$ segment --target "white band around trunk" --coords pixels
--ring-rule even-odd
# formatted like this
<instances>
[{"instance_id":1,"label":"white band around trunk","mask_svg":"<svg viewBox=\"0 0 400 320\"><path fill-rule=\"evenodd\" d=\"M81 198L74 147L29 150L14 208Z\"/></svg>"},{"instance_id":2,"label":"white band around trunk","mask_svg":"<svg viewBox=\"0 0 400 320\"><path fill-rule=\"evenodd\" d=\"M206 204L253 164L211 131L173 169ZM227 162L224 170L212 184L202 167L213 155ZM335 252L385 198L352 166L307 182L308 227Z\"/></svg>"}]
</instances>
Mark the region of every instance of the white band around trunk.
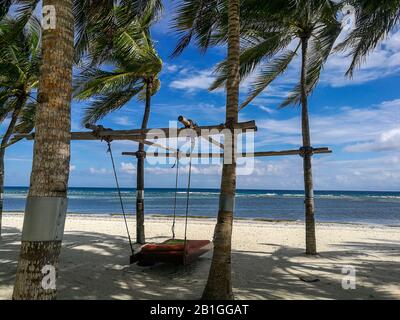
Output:
<instances>
[{"instance_id":1,"label":"white band around trunk","mask_svg":"<svg viewBox=\"0 0 400 320\"><path fill-rule=\"evenodd\" d=\"M27 199L24 220L22 237L22 241L61 241L63 237L67 206L67 199L63 197L28 197Z\"/></svg>"},{"instance_id":2,"label":"white band around trunk","mask_svg":"<svg viewBox=\"0 0 400 320\"><path fill-rule=\"evenodd\" d=\"M144 199L144 190L137 190L136 193L136 198L142 200Z\"/></svg>"},{"instance_id":3,"label":"white band around trunk","mask_svg":"<svg viewBox=\"0 0 400 320\"><path fill-rule=\"evenodd\" d=\"M219 200L219 210L222 211L232 212L234 211L235 203L235 197L233 196L228 195L224 194L221 194Z\"/></svg>"}]
</instances>

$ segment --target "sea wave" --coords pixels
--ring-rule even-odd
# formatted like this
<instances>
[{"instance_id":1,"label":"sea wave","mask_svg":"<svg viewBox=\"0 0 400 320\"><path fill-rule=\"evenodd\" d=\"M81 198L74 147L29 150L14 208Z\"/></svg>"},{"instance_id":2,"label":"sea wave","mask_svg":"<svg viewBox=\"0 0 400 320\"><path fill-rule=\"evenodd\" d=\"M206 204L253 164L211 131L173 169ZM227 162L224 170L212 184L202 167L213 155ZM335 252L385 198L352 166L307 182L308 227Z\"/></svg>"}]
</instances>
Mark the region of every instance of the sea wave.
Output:
<instances>
[{"instance_id":1,"label":"sea wave","mask_svg":"<svg viewBox=\"0 0 400 320\"><path fill-rule=\"evenodd\" d=\"M386 195L388 196L365 196L371 198L375 198L390 199L396 199L400 200L400 196L392 196Z\"/></svg>"},{"instance_id":2,"label":"sea wave","mask_svg":"<svg viewBox=\"0 0 400 320\"><path fill-rule=\"evenodd\" d=\"M259 194L261 193L255 194L245 194L239 193L238 192L237 197L250 197L260 198L271 197L275 197L279 195L276 193L267 193Z\"/></svg>"},{"instance_id":3,"label":"sea wave","mask_svg":"<svg viewBox=\"0 0 400 320\"><path fill-rule=\"evenodd\" d=\"M221 193L217 192L202 192L192 191L188 193L190 194L203 196L214 195L218 195ZM185 191L181 191L177 192L177 194L187 194L187 192Z\"/></svg>"},{"instance_id":4,"label":"sea wave","mask_svg":"<svg viewBox=\"0 0 400 320\"><path fill-rule=\"evenodd\" d=\"M315 198L318 199L361 201L397 202L400 201L400 194L393 192L382 193L376 192L341 192L323 193L316 191ZM87 189L70 189L68 195L69 199L77 201L82 200L98 201L101 200L112 200L118 198L118 192L114 189L110 188L105 190ZM271 191L264 192L260 191L244 190L238 190L236 196L242 199L251 198L303 198L304 194L300 191L299 192ZM171 189L161 190L160 189L154 190L149 189L145 191L146 198L151 200L158 199L167 199L174 196L175 190ZM28 189L5 189L4 199L20 201L27 198ZM215 190L191 190L190 195L194 198L208 198L213 199L219 196L219 191ZM120 191L123 199L129 200L134 199L136 193L134 189L124 189ZM177 193L180 198L188 193L181 188Z\"/></svg>"}]
</instances>

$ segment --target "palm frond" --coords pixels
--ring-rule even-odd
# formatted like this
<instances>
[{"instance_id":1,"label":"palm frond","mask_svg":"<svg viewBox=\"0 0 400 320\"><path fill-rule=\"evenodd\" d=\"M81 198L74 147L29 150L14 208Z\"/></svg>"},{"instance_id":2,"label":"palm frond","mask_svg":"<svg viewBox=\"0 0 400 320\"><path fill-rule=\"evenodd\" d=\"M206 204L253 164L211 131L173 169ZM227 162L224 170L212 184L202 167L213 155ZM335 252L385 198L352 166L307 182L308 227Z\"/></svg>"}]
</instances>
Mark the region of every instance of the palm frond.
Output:
<instances>
[{"instance_id":1,"label":"palm frond","mask_svg":"<svg viewBox=\"0 0 400 320\"><path fill-rule=\"evenodd\" d=\"M73 13L75 20L75 62L78 64L88 51L91 42L103 37L112 36L116 28L115 19L115 9L118 3L118 0L99 0L95 1L87 0L75 0L73 4Z\"/></svg>"},{"instance_id":2,"label":"palm frond","mask_svg":"<svg viewBox=\"0 0 400 320\"><path fill-rule=\"evenodd\" d=\"M160 80L157 78L156 78L151 81L153 81L151 93L152 97L154 95L160 90L161 84ZM146 86L144 83L143 88L139 93L138 92L137 99L138 101L145 102L146 100Z\"/></svg>"},{"instance_id":3,"label":"palm frond","mask_svg":"<svg viewBox=\"0 0 400 320\"><path fill-rule=\"evenodd\" d=\"M341 25L336 20L332 21L329 21L324 24L320 24L310 41L307 63L306 80L306 91L307 95L313 91L319 81L322 69L333 49L335 42L341 31ZM285 100L281 103L280 108L286 107L286 106L299 104L301 95L301 87L298 83Z\"/></svg>"},{"instance_id":4,"label":"palm frond","mask_svg":"<svg viewBox=\"0 0 400 320\"><path fill-rule=\"evenodd\" d=\"M253 72L263 59L265 60L273 56L289 45L291 41L291 37L285 34L274 32L267 35L256 43L242 52L240 56L240 65L239 72L241 81ZM228 75L228 70L226 61L222 61L217 67L215 71L217 75L216 79L209 89L211 91L224 86Z\"/></svg>"},{"instance_id":5,"label":"palm frond","mask_svg":"<svg viewBox=\"0 0 400 320\"><path fill-rule=\"evenodd\" d=\"M0 20L4 18L8 13L11 6L13 2L13 0L0 0Z\"/></svg>"},{"instance_id":6,"label":"palm frond","mask_svg":"<svg viewBox=\"0 0 400 320\"><path fill-rule=\"evenodd\" d=\"M0 23L0 117L1 121L17 108L24 108L24 105L21 106L21 101L26 101L26 97L31 96L32 89L37 85L40 61L40 24L38 18L31 14L26 20L8 17L3 19ZM26 5L34 2L25 1ZM21 119L17 118L17 123Z\"/></svg>"},{"instance_id":7,"label":"palm frond","mask_svg":"<svg viewBox=\"0 0 400 320\"><path fill-rule=\"evenodd\" d=\"M81 73L76 79L74 86L74 98L78 100L84 100L96 95L103 94L108 94L131 86L135 83L141 81L141 78L133 76L125 70L115 71L110 72L91 68Z\"/></svg>"},{"instance_id":8,"label":"palm frond","mask_svg":"<svg viewBox=\"0 0 400 320\"><path fill-rule=\"evenodd\" d=\"M220 0L183 0L178 7L177 14L174 16L172 29L173 28L180 38L171 56L175 57L181 54L188 45L194 39L196 46L200 48L203 52L207 50L210 45L214 35L220 27L225 15L226 17L226 1Z\"/></svg>"},{"instance_id":9,"label":"palm frond","mask_svg":"<svg viewBox=\"0 0 400 320\"><path fill-rule=\"evenodd\" d=\"M14 105L11 101L15 100L15 96L10 94L7 92L0 92L0 123L2 123L9 115L12 111L12 109Z\"/></svg>"},{"instance_id":10,"label":"palm frond","mask_svg":"<svg viewBox=\"0 0 400 320\"><path fill-rule=\"evenodd\" d=\"M32 132L35 126L35 119L37 108L37 104L35 103L29 103L25 104L19 115L17 124L14 128L13 133L14 136L12 137L7 145L7 147L8 147L14 144L23 139L24 138L18 138L14 135L27 134L31 132Z\"/></svg>"},{"instance_id":11,"label":"palm frond","mask_svg":"<svg viewBox=\"0 0 400 320\"><path fill-rule=\"evenodd\" d=\"M156 21L160 17L162 13L164 8L163 5L162 0L122 0L121 3L122 6L131 6L132 10L129 10L139 18L143 18L143 16L147 16L147 18L153 20L151 21Z\"/></svg>"},{"instance_id":12,"label":"palm frond","mask_svg":"<svg viewBox=\"0 0 400 320\"><path fill-rule=\"evenodd\" d=\"M339 44L336 48L337 51L343 51L350 49L349 55L353 58L346 74L352 78L355 69L361 65L368 55L371 52L389 35L391 31L395 29L399 24L400 16L400 1L398 0L381 1L367 0L348 0L347 2L355 7L356 11L356 15L355 28L343 42Z\"/></svg>"},{"instance_id":13,"label":"palm frond","mask_svg":"<svg viewBox=\"0 0 400 320\"><path fill-rule=\"evenodd\" d=\"M95 123L109 114L121 108L142 90L143 90L143 86L137 86L124 91L112 92L106 95L100 95L95 97L94 100L88 108L86 108L84 116L82 120L82 124L91 123Z\"/></svg>"},{"instance_id":14,"label":"palm frond","mask_svg":"<svg viewBox=\"0 0 400 320\"><path fill-rule=\"evenodd\" d=\"M239 108L240 110L247 106L247 105L263 91L279 76L284 73L295 56L296 56L299 46L294 50L289 50L285 52L278 57L270 61L260 70L259 74L256 79L251 85L251 90L248 96L245 101L241 104Z\"/></svg>"},{"instance_id":15,"label":"palm frond","mask_svg":"<svg viewBox=\"0 0 400 320\"><path fill-rule=\"evenodd\" d=\"M88 55L92 63L81 72L74 82L74 97L79 100L91 100L90 106L86 110L83 119L83 123L94 123L110 113L121 108L134 97L141 98L144 90L145 84L148 79L156 79L153 88L153 93L157 92L160 86L158 76L162 69L162 61L157 54L150 36L149 28L154 21L150 14L144 14L137 18L130 21L127 13L138 9L132 5L141 5L137 3L130 2L131 6L127 9L122 6L114 9L115 25L112 29L110 34L101 35L101 29L98 38L93 38L88 49ZM102 70L95 66L106 63L112 67L111 71ZM159 3L155 0L153 4Z\"/></svg>"}]
</instances>

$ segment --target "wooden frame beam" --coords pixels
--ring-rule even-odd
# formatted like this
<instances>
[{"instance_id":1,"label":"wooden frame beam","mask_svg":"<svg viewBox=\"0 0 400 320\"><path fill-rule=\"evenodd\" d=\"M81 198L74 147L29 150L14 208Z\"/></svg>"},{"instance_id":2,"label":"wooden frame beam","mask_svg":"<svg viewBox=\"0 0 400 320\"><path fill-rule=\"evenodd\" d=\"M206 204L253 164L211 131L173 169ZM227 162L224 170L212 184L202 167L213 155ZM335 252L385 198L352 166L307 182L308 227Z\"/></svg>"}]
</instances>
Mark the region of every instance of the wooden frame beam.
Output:
<instances>
[{"instance_id":1,"label":"wooden frame beam","mask_svg":"<svg viewBox=\"0 0 400 320\"><path fill-rule=\"evenodd\" d=\"M240 157L266 157L277 156L298 155L302 155L302 149L293 150L273 151L265 151L250 153L241 153L236 156ZM224 158L224 153L193 153L192 156L194 158ZM150 153L146 156L153 157L177 157L178 153L177 152L169 153L154 153ZM329 154L333 151L326 147L319 148L313 148L313 154ZM134 156L137 154L134 152L122 152L122 155L129 156ZM190 157L190 154L183 152L179 152L179 157Z\"/></svg>"},{"instance_id":2,"label":"wooden frame beam","mask_svg":"<svg viewBox=\"0 0 400 320\"><path fill-rule=\"evenodd\" d=\"M183 124L185 128L188 128L193 129L198 127L196 123L194 123L194 121L190 119L187 119L182 115L178 117L178 121ZM222 149L224 149L224 145L221 143L215 140L210 136L204 137L206 136L201 136L204 140L217 146Z\"/></svg>"},{"instance_id":3,"label":"wooden frame beam","mask_svg":"<svg viewBox=\"0 0 400 320\"><path fill-rule=\"evenodd\" d=\"M180 128L176 129L166 128L155 128L153 129L144 129L122 130L118 130L104 129L92 132L71 132L71 140L99 140L107 138L114 140L128 140L135 141L140 140L160 138L160 134L163 134L162 138L176 138L186 130L189 128ZM220 131L227 128L223 123L219 125L197 126L188 130L194 130L198 136L207 137L218 133L211 132L207 135L204 131L218 130ZM235 127L235 129L244 131L243 134L247 131L258 131L255 122L256 121L240 122ZM15 135L16 138L25 138L29 140L34 140L34 133L29 134Z\"/></svg>"}]
</instances>

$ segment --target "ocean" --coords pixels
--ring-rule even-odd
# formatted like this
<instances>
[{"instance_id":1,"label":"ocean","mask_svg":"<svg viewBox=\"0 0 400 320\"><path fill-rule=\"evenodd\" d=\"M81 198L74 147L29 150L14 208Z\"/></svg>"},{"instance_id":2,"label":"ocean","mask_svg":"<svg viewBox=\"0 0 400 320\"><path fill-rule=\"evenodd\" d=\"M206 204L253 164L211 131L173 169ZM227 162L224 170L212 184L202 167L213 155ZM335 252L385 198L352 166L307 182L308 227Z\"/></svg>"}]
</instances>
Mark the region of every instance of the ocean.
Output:
<instances>
[{"instance_id":1,"label":"ocean","mask_svg":"<svg viewBox=\"0 0 400 320\"><path fill-rule=\"evenodd\" d=\"M400 192L345 191L315 191L316 220L326 222L365 223L369 224L400 225ZM235 217L240 218L282 220L304 220L303 191L275 190L237 190ZM121 214L117 190L113 188L69 188L69 197L68 212L84 214ZM214 189L193 189L190 194L190 216L215 217L217 213L219 191ZM173 215L174 189L154 189L145 190L145 213L156 215ZM24 187L6 187L4 197L4 211L23 211L28 188ZM135 214L135 189L122 188L122 193L124 204L128 214ZM184 215L185 211L186 191L182 189L178 191L177 215Z\"/></svg>"}]
</instances>

